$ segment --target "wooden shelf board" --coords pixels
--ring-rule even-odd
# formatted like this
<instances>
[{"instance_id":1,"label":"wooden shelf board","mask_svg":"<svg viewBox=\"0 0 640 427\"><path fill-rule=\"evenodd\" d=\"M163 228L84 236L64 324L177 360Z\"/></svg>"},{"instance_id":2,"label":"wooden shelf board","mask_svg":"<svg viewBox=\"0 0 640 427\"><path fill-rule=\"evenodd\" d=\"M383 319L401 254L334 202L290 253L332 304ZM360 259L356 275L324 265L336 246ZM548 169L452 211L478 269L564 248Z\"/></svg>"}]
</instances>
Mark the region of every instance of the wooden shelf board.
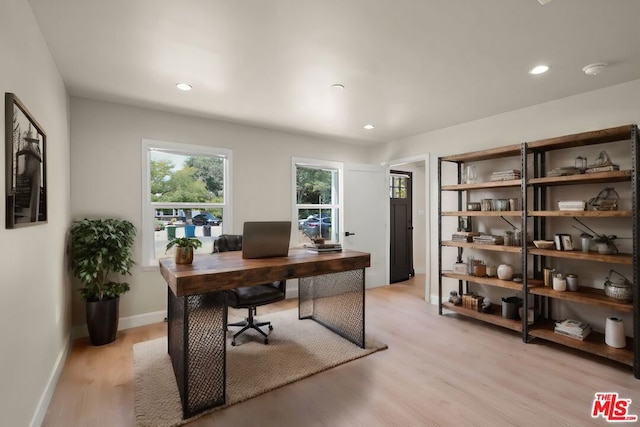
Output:
<instances>
[{"instance_id":1,"label":"wooden shelf board","mask_svg":"<svg viewBox=\"0 0 640 427\"><path fill-rule=\"evenodd\" d=\"M539 140L527 143L527 149L537 151L549 151L553 150L585 146L626 140L630 140L631 136L631 125L624 125L618 127L586 132Z\"/></svg>"},{"instance_id":2,"label":"wooden shelf board","mask_svg":"<svg viewBox=\"0 0 640 427\"><path fill-rule=\"evenodd\" d=\"M510 280L501 280L497 278L485 277L481 277L463 274L455 273L451 271L443 271L441 276L457 280L463 280L480 284L503 288L519 291L522 291L523 287L522 283L515 282Z\"/></svg>"},{"instance_id":3,"label":"wooden shelf board","mask_svg":"<svg viewBox=\"0 0 640 427\"><path fill-rule=\"evenodd\" d=\"M625 265L632 265L632 254L601 254L596 251L591 251L587 253L578 250L568 251L563 251L552 249L540 249L532 247L527 250L530 255L536 255L553 257L558 258L577 259L582 260L602 262Z\"/></svg>"},{"instance_id":4,"label":"wooden shelf board","mask_svg":"<svg viewBox=\"0 0 640 427\"><path fill-rule=\"evenodd\" d=\"M527 215L531 217L591 217L614 218L622 218L620 217L629 218L633 216L631 211L614 210L610 211L559 211L553 210L551 211L528 211Z\"/></svg>"},{"instance_id":5,"label":"wooden shelf board","mask_svg":"<svg viewBox=\"0 0 640 427\"><path fill-rule=\"evenodd\" d=\"M554 321L540 321L529 327L529 335L547 340L569 347L580 350L622 363L633 367L633 340L627 337L627 347L622 349L613 348L605 344L604 339L604 334L593 332L583 341L557 334L553 331L554 325Z\"/></svg>"},{"instance_id":6,"label":"wooden shelf board","mask_svg":"<svg viewBox=\"0 0 640 427\"><path fill-rule=\"evenodd\" d=\"M463 216L486 217L504 217L502 216L511 217L518 217L522 216L523 212L521 211L445 211L441 212L441 216Z\"/></svg>"},{"instance_id":7,"label":"wooden shelf board","mask_svg":"<svg viewBox=\"0 0 640 427\"><path fill-rule=\"evenodd\" d=\"M483 250L500 252L521 253L523 249L519 246L492 245L486 244L478 244L470 242L462 242L446 241L442 241L441 244L442 246L453 247L457 247Z\"/></svg>"},{"instance_id":8,"label":"wooden shelf board","mask_svg":"<svg viewBox=\"0 0 640 427\"><path fill-rule=\"evenodd\" d=\"M443 303L443 309L449 310L467 317L470 317L488 323L496 325L513 330L518 332L522 332L522 322L519 320L507 319L502 317L501 312L501 307L494 304L492 307L492 313L487 313L479 312L459 306L455 306L451 303L445 302L447 303Z\"/></svg>"},{"instance_id":9,"label":"wooden shelf board","mask_svg":"<svg viewBox=\"0 0 640 427\"><path fill-rule=\"evenodd\" d=\"M440 190L447 191L459 191L479 189L505 188L512 187L519 187L523 184L521 179L517 179L515 180L511 180L495 181L472 184L464 184L442 185Z\"/></svg>"},{"instance_id":10,"label":"wooden shelf board","mask_svg":"<svg viewBox=\"0 0 640 427\"><path fill-rule=\"evenodd\" d=\"M537 295L570 301L579 303L599 306L613 309L624 312L633 312L633 304L620 302L609 298L605 295L604 290L595 288L581 287L576 292L568 291L561 292L555 291L550 287L543 287L530 288L530 293Z\"/></svg>"},{"instance_id":11,"label":"wooden shelf board","mask_svg":"<svg viewBox=\"0 0 640 427\"><path fill-rule=\"evenodd\" d=\"M441 157L442 161L460 162L458 163L469 162L501 158L520 156L522 147L521 144L514 144L512 145L504 146L485 150Z\"/></svg>"},{"instance_id":12,"label":"wooden shelf board","mask_svg":"<svg viewBox=\"0 0 640 427\"><path fill-rule=\"evenodd\" d=\"M622 182L631 180L631 170L623 170L621 171L616 171L600 172L572 175L553 177L546 177L532 178L527 180L527 186L556 186L563 185L586 184L614 182Z\"/></svg>"}]
</instances>

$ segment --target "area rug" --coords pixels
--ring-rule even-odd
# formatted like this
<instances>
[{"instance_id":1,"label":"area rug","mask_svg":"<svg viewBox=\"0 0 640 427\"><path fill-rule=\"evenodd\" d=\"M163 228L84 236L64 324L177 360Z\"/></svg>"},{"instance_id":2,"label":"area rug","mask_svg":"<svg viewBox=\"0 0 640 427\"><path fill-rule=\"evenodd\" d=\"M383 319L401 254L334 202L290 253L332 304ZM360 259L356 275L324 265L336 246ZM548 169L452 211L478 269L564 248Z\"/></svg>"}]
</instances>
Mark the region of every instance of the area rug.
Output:
<instances>
[{"instance_id":1,"label":"area rug","mask_svg":"<svg viewBox=\"0 0 640 427\"><path fill-rule=\"evenodd\" d=\"M367 336L364 350L312 320L298 320L298 309L293 309L264 316L273 323L274 328L269 337L268 345L251 332L238 338L236 347L227 344L227 365L226 404L189 419L183 420L180 399L170 359L167 353L167 341L165 337L135 344L133 348L134 359L135 407L136 427L167 427L183 425L209 413L243 401L328 369L386 348L387 346Z\"/></svg>"}]
</instances>

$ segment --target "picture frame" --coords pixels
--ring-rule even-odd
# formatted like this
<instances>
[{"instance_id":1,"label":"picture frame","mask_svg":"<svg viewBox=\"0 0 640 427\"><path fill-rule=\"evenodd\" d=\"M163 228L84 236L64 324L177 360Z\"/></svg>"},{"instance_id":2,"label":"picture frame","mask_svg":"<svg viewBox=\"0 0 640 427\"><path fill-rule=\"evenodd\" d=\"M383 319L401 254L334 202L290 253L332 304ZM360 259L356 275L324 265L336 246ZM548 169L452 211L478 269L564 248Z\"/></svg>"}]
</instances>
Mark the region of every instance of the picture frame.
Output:
<instances>
[{"instance_id":1,"label":"picture frame","mask_svg":"<svg viewBox=\"0 0 640 427\"><path fill-rule=\"evenodd\" d=\"M556 250L563 250L562 237L563 236L559 234L555 234L554 237L554 245Z\"/></svg>"},{"instance_id":2,"label":"picture frame","mask_svg":"<svg viewBox=\"0 0 640 427\"><path fill-rule=\"evenodd\" d=\"M15 94L6 92L5 97L5 176L6 198L6 228L10 229L47 223L47 190L46 135L43 129Z\"/></svg>"},{"instance_id":3,"label":"picture frame","mask_svg":"<svg viewBox=\"0 0 640 427\"><path fill-rule=\"evenodd\" d=\"M472 226L471 217L467 216L462 216L458 217L458 226L457 231L460 232L469 232L473 231Z\"/></svg>"},{"instance_id":4,"label":"picture frame","mask_svg":"<svg viewBox=\"0 0 640 427\"><path fill-rule=\"evenodd\" d=\"M573 250L572 240L571 235L566 234L562 234L561 236L562 246L562 250L566 251L570 251Z\"/></svg>"}]
</instances>

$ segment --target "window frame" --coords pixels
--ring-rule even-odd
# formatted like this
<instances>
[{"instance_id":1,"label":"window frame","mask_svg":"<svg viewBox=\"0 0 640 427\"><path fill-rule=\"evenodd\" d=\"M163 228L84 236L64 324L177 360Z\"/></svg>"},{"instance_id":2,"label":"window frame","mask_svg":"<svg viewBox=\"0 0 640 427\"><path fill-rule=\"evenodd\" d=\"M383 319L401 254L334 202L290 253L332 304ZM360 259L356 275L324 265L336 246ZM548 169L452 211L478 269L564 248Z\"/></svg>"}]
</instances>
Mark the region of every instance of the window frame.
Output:
<instances>
[{"instance_id":1,"label":"window frame","mask_svg":"<svg viewBox=\"0 0 640 427\"><path fill-rule=\"evenodd\" d=\"M155 257L155 247L153 223L155 209L159 209L165 206L176 208L186 208L199 207L203 208L214 207L221 207L224 213L222 225L223 234L233 229L232 200L232 150L222 148L142 138L141 142L142 198L141 239L142 255L141 266L143 270L154 270L158 268L158 261ZM152 202L150 188L151 183L150 154L153 148L174 152L178 154L185 155L216 157L224 157L224 178L223 203L183 203L168 203Z\"/></svg>"},{"instance_id":2,"label":"window frame","mask_svg":"<svg viewBox=\"0 0 640 427\"><path fill-rule=\"evenodd\" d=\"M295 227L292 229L297 231L298 217L298 209L310 209L318 208L323 209L337 209L338 231L336 235L335 243L341 243L341 236L340 230L343 223L344 215L343 211L344 201L344 163L340 162L300 157L292 157L292 165L291 169L292 177L292 223ZM338 192L338 202L329 204L297 204L297 167L302 167L314 169L332 169L337 171L338 179L338 184L331 189ZM294 238L294 234L292 232L292 244L300 246L301 244L298 240Z\"/></svg>"}]
</instances>

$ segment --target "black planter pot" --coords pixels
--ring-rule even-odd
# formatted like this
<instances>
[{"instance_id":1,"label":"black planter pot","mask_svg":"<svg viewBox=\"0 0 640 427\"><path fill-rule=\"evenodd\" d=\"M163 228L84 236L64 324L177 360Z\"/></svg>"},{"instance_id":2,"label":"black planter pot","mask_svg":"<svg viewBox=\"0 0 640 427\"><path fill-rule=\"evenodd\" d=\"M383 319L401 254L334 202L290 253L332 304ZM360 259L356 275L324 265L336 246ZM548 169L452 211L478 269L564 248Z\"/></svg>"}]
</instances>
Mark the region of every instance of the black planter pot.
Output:
<instances>
[{"instance_id":1,"label":"black planter pot","mask_svg":"<svg viewBox=\"0 0 640 427\"><path fill-rule=\"evenodd\" d=\"M92 345L98 346L107 344L115 340L118 328L119 312L119 296L113 299L86 303L86 317L90 340Z\"/></svg>"}]
</instances>

